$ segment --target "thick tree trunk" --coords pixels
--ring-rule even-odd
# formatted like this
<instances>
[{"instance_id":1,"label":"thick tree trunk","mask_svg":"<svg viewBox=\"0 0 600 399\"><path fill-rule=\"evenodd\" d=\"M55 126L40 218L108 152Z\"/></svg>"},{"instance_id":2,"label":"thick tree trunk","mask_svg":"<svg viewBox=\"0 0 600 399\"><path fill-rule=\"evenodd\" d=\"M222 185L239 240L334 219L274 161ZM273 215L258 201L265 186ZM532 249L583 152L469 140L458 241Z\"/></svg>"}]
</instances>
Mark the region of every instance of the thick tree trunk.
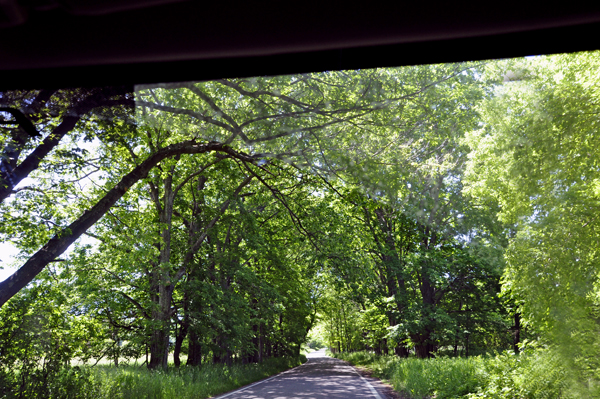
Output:
<instances>
[{"instance_id":1,"label":"thick tree trunk","mask_svg":"<svg viewBox=\"0 0 600 399\"><path fill-rule=\"evenodd\" d=\"M161 235L160 250L158 266L153 271L158 277L158 308L152 311L152 318L154 323L155 329L152 334L151 345L151 358L149 366L151 369L161 367L166 370L168 366L169 334L169 326L172 312L171 307L172 294L173 290L171 279L172 277L169 265L171 256L171 236L172 220L174 200L175 193L172 188L175 165L173 165L162 182L163 189L162 204L158 189L159 185L150 184L150 189L151 197L155 204L161 228Z\"/></svg>"},{"instance_id":2,"label":"thick tree trunk","mask_svg":"<svg viewBox=\"0 0 600 399\"><path fill-rule=\"evenodd\" d=\"M231 367L233 362L232 352L230 348L228 347L226 350L225 354L225 358L224 363L229 367Z\"/></svg>"},{"instance_id":3,"label":"thick tree trunk","mask_svg":"<svg viewBox=\"0 0 600 399\"><path fill-rule=\"evenodd\" d=\"M428 337L422 336L423 337L419 337L423 340L415 344L415 353L417 358L419 358L423 359L432 357L432 354L435 348L433 344L430 342Z\"/></svg>"},{"instance_id":4,"label":"thick tree trunk","mask_svg":"<svg viewBox=\"0 0 600 399\"><path fill-rule=\"evenodd\" d=\"M182 345L184 340L187 335L189 324L189 316L185 315L181 323L180 329L177 335L175 343L173 356L174 358L174 363L175 367L179 367L181 364L180 356Z\"/></svg>"},{"instance_id":5,"label":"thick tree trunk","mask_svg":"<svg viewBox=\"0 0 600 399\"><path fill-rule=\"evenodd\" d=\"M415 344L415 353L418 358L427 358L431 357L435 349L435 344L431 338L433 320L430 319L429 312L434 310L433 288L428 279L429 278L422 278L421 287L422 297L424 308L424 313L422 316L425 320L425 325L420 332L416 333L411 338Z\"/></svg>"},{"instance_id":6,"label":"thick tree trunk","mask_svg":"<svg viewBox=\"0 0 600 399\"><path fill-rule=\"evenodd\" d=\"M222 335L213 340L214 345L213 354L213 364L224 364L228 362L228 354L229 354L227 342L227 338Z\"/></svg>"},{"instance_id":7,"label":"thick tree trunk","mask_svg":"<svg viewBox=\"0 0 600 399\"><path fill-rule=\"evenodd\" d=\"M160 367L166 370L167 366L169 337L163 328L158 328L153 331L151 338L150 347L150 361L148 367L150 369L155 369Z\"/></svg>"},{"instance_id":8,"label":"thick tree trunk","mask_svg":"<svg viewBox=\"0 0 600 399\"><path fill-rule=\"evenodd\" d=\"M395 348L394 349L395 355L402 358L407 358L409 355L409 349L403 344L397 344Z\"/></svg>"},{"instance_id":9,"label":"thick tree trunk","mask_svg":"<svg viewBox=\"0 0 600 399\"><path fill-rule=\"evenodd\" d=\"M191 330L189 334L189 345L187 365L194 366L200 366L202 362L202 349L200 341L198 336L194 330Z\"/></svg>"},{"instance_id":10,"label":"thick tree trunk","mask_svg":"<svg viewBox=\"0 0 600 399\"><path fill-rule=\"evenodd\" d=\"M415 334L411 338L415 344L415 353L418 358L428 358L433 356L436 346L431 337L432 336L434 321L431 317L440 298L436 298L436 294L434 282L430 279L431 261L425 258L421 265L419 287L421 295L423 307L423 312L421 316L424 322L423 330ZM434 248L437 243L437 236L435 232L431 232L429 227L421 226L421 249L426 252Z\"/></svg>"},{"instance_id":11,"label":"thick tree trunk","mask_svg":"<svg viewBox=\"0 0 600 399\"><path fill-rule=\"evenodd\" d=\"M168 288L161 284L158 295L153 295L153 298L158 300L158 308L151 312L151 316L155 326L150 338L150 361L148 364L148 369L162 368L166 370L168 366L169 338L170 321L171 315L170 305L172 294Z\"/></svg>"},{"instance_id":12,"label":"thick tree trunk","mask_svg":"<svg viewBox=\"0 0 600 399\"><path fill-rule=\"evenodd\" d=\"M378 207L374 212L379 229L384 235L380 238L373 226L368 224L373 236L378 246L383 266L381 275L382 283L387 291L386 295L395 299L396 312L387 312L388 320L390 326L396 326L402 319L407 306L407 293L402 260L398 247L403 250L402 242L396 243L396 231L395 222L404 223L403 219L399 218L389 209ZM409 351L405 345L398 344L394 349L394 353L398 356L403 357L408 357ZM387 345L383 352L388 353ZM368 212L366 208L363 211Z\"/></svg>"},{"instance_id":13,"label":"thick tree trunk","mask_svg":"<svg viewBox=\"0 0 600 399\"><path fill-rule=\"evenodd\" d=\"M160 367L166 370L168 366L169 340L169 336L171 313L170 304L172 299L172 291L170 286L166 287L161 284L159 298L159 308L152 312L152 319L157 325L152 333L150 343L150 362L147 368L152 369Z\"/></svg>"}]
</instances>

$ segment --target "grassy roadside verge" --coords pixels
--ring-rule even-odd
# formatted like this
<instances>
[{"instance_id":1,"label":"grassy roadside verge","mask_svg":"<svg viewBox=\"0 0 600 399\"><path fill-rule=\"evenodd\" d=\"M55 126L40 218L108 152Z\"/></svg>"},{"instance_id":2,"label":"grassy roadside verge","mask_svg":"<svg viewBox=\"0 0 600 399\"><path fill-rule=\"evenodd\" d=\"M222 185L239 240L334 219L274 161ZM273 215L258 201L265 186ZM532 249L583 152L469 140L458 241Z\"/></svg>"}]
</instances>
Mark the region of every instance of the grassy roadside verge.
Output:
<instances>
[{"instance_id":1,"label":"grassy roadside verge","mask_svg":"<svg viewBox=\"0 0 600 399\"><path fill-rule=\"evenodd\" d=\"M96 376L100 377L102 392L107 399L120 398L126 399L131 398L165 399L178 398L185 399L190 398L206 398L230 391L302 364L304 358L274 358L258 364L234 365L230 367L218 365L205 365L201 367L182 367L165 372L155 371L151 372L144 368L137 367L133 369L109 367L96 371Z\"/></svg>"},{"instance_id":2,"label":"grassy roadside verge","mask_svg":"<svg viewBox=\"0 0 600 399\"><path fill-rule=\"evenodd\" d=\"M306 357L302 355L297 358L278 358L270 359L258 364L235 365L229 366L207 364L200 367L192 367L182 366L178 369L172 367L167 371L151 371L142 366L128 365L116 367L108 365L99 365L95 367L83 366L69 367L62 370L36 397L96 399L202 399L218 395L268 377L306 362ZM0 398L16 398L19 394L13 395L9 392Z\"/></svg>"},{"instance_id":3,"label":"grassy roadside verge","mask_svg":"<svg viewBox=\"0 0 600 399\"><path fill-rule=\"evenodd\" d=\"M344 353L334 355L335 357L349 362L350 364L368 369L373 376L390 382L396 391L409 398L470 398L564 398L571 397L567 391L565 370L550 353L540 352L516 356L510 352L486 357L481 356L466 358L448 358L418 359L414 358L402 359L392 356L379 356L366 352Z\"/></svg>"}]
</instances>

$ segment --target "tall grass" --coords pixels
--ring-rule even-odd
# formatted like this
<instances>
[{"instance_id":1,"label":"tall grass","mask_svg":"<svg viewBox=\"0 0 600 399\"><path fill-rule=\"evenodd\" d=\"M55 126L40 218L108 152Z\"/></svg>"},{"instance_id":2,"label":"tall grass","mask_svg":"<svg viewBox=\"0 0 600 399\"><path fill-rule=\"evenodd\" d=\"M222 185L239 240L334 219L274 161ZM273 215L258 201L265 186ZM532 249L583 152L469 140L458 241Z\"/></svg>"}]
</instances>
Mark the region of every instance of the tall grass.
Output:
<instances>
[{"instance_id":1,"label":"tall grass","mask_svg":"<svg viewBox=\"0 0 600 399\"><path fill-rule=\"evenodd\" d=\"M251 383L301 364L304 359L282 358L268 360L259 364L236 365L228 366L207 364L200 367L182 367L165 372L161 371L151 371L138 366L130 366L120 367L104 366L97 368L94 373L95 380L98 385L99 397L110 399L134 399L167 399L174 398L183 399L192 398L196 399L214 396Z\"/></svg>"},{"instance_id":2,"label":"tall grass","mask_svg":"<svg viewBox=\"0 0 600 399\"><path fill-rule=\"evenodd\" d=\"M570 397L566 389L567 385L566 371L551 351L538 350L527 354L517 355L507 352L493 356L479 356L467 358L451 358L445 357L430 359L418 359L414 358L402 359L392 356L377 356L371 353L361 352L346 354L336 354L335 356L351 363L370 369L376 377L389 380L396 390L412 398L494 398L565 398Z\"/></svg>"},{"instance_id":3,"label":"tall grass","mask_svg":"<svg viewBox=\"0 0 600 399\"><path fill-rule=\"evenodd\" d=\"M109 365L67 367L57 373L43 392L32 391L27 397L47 397L59 399L88 399L185 399L192 398L197 399L208 398L254 382L301 364L307 360L302 354L299 358L278 358L270 359L258 364L234 365L230 366L209 364L198 367L188 367L172 368L167 371L151 371L140 365L124 365L117 367ZM4 390L0 386L0 397L9 399L23 397L15 389Z\"/></svg>"}]
</instances>

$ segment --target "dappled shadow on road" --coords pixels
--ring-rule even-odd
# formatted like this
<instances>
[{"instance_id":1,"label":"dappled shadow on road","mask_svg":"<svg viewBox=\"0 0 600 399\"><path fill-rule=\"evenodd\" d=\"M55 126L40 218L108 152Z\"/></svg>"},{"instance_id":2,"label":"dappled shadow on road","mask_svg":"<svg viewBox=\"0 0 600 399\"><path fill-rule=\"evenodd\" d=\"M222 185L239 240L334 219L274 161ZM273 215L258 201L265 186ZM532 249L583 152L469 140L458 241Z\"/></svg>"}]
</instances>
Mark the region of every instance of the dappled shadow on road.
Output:
<instances>
[{"instance_id":1,"label":"dappled shadow on road","mask_svg":"<svg viewBox=\"0 0 600 399\"><path fill-rule=\"evenodd\" d=\"M223 395L223 398L232 399L285 399L300 398L304 399L317 398L341 398L345 399L360 398L374 398L366 384L353 369L340 360L327 357L310 357L308 363L295 369L280 375L275 378L229 395Z\"/></svg>"}]
</instances>

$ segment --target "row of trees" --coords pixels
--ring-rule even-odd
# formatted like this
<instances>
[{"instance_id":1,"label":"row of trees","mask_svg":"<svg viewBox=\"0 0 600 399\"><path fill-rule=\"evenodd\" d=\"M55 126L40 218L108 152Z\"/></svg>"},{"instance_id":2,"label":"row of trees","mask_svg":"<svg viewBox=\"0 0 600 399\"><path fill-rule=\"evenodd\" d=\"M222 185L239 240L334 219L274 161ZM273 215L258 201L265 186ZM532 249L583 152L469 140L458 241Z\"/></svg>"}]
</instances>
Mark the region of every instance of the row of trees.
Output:
<instances>
[{"instance_id":1,"label":"row of trees","mask_svg":"<svg viewBox=\"0 0 600 399\"><path fill-rule=\"evenodd\" d=\"M339 270L332 275L331 290L325 297L321 311L326 325L327 337L331 347L344 351L373 350L377 353L392 353L405 358L412 351L419 358L431 357L438 349L451 347L454 355L462 354L467 356L475 351L515 348L518 352L519 334L518 313L513 304L500 297L500 279L503 266L501 244L492 245L483 238L466 237L462 240L452 237L440 237L433 231L402 213L356 192L351 192L345 198L347 218L345 225L352 225L353 234L358 235L360 243L350 244L360 256L358 271L348 275Z\"/></svg>"},{"instance_id":2,"label":"row of trees","mask_svg":"<svg viewBox=\"0 0 600 399\"><path fill-rule=\"evenodd\" d=\"M523 338L521 329L525 326L530 338L556 352L570 371L574 370L572 383L576 383L589 394L600 377L598 361L598 281L597 234L599 119L598 53L582 53L489 63L481 71L482 81L493 82L477 107L477 126L468 131L451 146L454 155L464 147L464 161L459 167L440 176L441 186L456 184L461 188L455 191L463 198L452 203L446 220L461 221L466 230L455 229L453 234L444 236L445 228L433 223L422 223L418 216L428 215L435 220L434 207L421 206L424 213L412 212L409 206L388 208L375 204L369 220L367 210L363 220L379 238L370 244L379 254L374 263L374 276L379 277L379 292L373 297L356 295L360 290L347 283L336 293L347 300L342 307L331 305L324 311L330 343L344 350L371 349L387 351L393 347L400 356L407 353L400 345L409 343L417 355L424 356L423 337L433 348L455 347L457 338L465 352L471 345L488 349L508 347ZM437 194L430 192L428 197L435 200ZM470 342L468 337L478 339L480 343ZM401 267L385 267L393 262ZM421 177L420 182L432 181Z\"/></svg>"},{"instance_id":3,"label":"row of trees","mask_svg":"<svg viewBox=\"0 0 600 399\"><path fill-rule=\"evenodd\" d=\"M545 56L528 62L516 60L509 66L513 72L481 106L482 126L466 134L465 141L471 150L467 173L468 191L482 202L500 203L498 217L508 228L509 241L505 255L506 267L503 276L503 293L519 302L524 321L539 330L544 343L552 345L560 354L562 359L587 389L592 388L600 378L600 368L598 352L600 332L599 301L598 214L598 198L600 134L599 130L600 76L597 72L600 65L599 52ZM492 66L487 73L497 73L497 66Z\"/></svg>"},{"instance_id":4,"label":"row of trees","mask_svg":"<svg viewBox=\"0 0 600 399\"><path fill-rule=\"evenodd\" d=\"M103 321L114 340L148 343L149 367L166 367L170 339L175 338L176 355L186 342L192 365L209 352L215 361L231 361L233 356L255 361L269 355L297 353L316 312L309 282L332 254L331 240L319 224L329 204L314 205L326 190L309 181L344 175L349 180L379 182L384 175L369 159L372 155L392 171L404 173L399 162L430 151L421 137L431 126L436 114L469 109L468 97L454 87L459 80L474 80L469 64L406 69L361 71L137 87L134 109L131 94L119 89L7 93L4 98L11 116L4 140L3 186L13 196L4 200L2 232L18 245L27 259L21 268L0 286L3 304L50 264L59 261L76 273L71 287L81 287L76 297L82 299L79 312ZM34 154L36 180L29 186L16 186L28 174L19 172L32 155L22 156L13 149ZM58 257L83 234L94 238L94 245L81 246L64 258ZM54 151L39 152L51 139ZM36 134L23 133L32 127Z\"/></svg>"},{"instance_id":5,"label":"row of trees","mask_svg":"<svg viewBox=\"0 0 600 399\"><path fill-rule=\"evenodd\" d=\"M149 368L166 367L169 351L179 365L183 353L191 366L206 362L257 362L269 356L297 355L311 327L321 318L331 346L340 350L370 349L428 358L442 348L466 355L482 349L518 348L522 322L550 343L561 343L575 349L571 358L586 364L597 325L597 280L595 252L597 81L597 53L473 64L442 65L140 86L133 93L125 88L14 92L2 93L1 234L21 249L21 268L0 286L3 337L36 335L35 324L50 330L50 320L62 320L64 331L78 331L78 345L63 346L70 356L97 357L147 356ZM18 340L4 339L0 356L19 360ZM45 318L38 309L63 309Z\"/></svg>"}]
</instances>

